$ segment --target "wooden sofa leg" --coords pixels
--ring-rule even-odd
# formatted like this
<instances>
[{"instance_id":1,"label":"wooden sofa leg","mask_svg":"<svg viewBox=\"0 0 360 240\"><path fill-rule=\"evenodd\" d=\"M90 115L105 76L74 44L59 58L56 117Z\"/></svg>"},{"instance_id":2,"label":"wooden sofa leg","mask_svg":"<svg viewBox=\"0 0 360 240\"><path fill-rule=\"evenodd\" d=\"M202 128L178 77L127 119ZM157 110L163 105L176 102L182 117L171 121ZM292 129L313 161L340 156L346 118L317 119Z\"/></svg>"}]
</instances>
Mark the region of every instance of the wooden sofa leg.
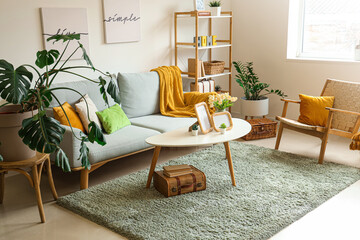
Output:
<instances>
[{"instance_id":1,"label":"wooden sofa leg","mask_svg":"<svg viewBox=\"0 0 360 240\"><path fill-rule=\"evenodd\" d=\"M283 124L284 123L280 122L279 129L278 128L278 133L275 146L275 149L278 150L279 148L280 143L283 131Z\"/></svg>"},{"instance_id":2,"label":"wooden sofa leg","mask_svg":"<svg viewBox=\"0 0 360 240\"><path fill-rule=\"evenodd\" d=\"M82 169L80 175L81 175L80 178L81 178L80 181L80 188L81 190L89 188L88 187L89 175L90 171L86 169Z\"/></svg>"}]
</instances>

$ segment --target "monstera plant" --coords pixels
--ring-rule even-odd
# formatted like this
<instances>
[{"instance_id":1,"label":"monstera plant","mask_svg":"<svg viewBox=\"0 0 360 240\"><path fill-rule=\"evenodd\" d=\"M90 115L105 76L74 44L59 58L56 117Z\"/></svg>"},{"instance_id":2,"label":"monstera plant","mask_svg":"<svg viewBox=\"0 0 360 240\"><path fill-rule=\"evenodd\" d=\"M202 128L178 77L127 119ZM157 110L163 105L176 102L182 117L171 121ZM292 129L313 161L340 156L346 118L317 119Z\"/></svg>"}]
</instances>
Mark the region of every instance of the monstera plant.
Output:
<instances>
[{"instance_id":1,"label":"monstera plant","mask_svg":"<svg viewBox=\"0 0 360 240\"><path fill-rule=\"evenodd\" d=\"M58 50L43 50L37 52L36 57L35 66L27 64L22 65L16 68L10 63L0 58L0 96L8 102L0 106L0 108L8 104L14 104L21 105L21 112L32 111L36 109L38 112L31 117L23 120L21 129L18 133L24 143L31 149L43 153L55 153L55 164L60 167L65 171L71 171L68 158L60 146L66 129L55 119L47 115L46 109L54 99L61 106L62 104L56 96L55 92L60 91L71 91L75 92L86 101L84 97L80 92L68 87L60 87L50 88L59 74L69 74L93 82L99 86L99 92L108 106L108 93L119 104L118 94L118 90L111 76L108 72L105 73L95 68L80 41L80 34L55 35L48 38L47 41L62 41L65 47L61 54ZM101 145L105 145L106 141L100 127L93 121L89 125L89 134L77 136L73 133L76 138L81 141L79 159L85 169L90 169L91 166L88 157L89 150L86 144L88 142L92 143L96 142ZM82 51L83 58L88 65L74 66L66 66L69 60L77 51ZM75 72L80 69L88 69L99 73L100 75L97 81ZM70 41L77 41L78 45L74 51L69 53L69 57L65 58L64 54L68 49ZM69 123L71 130L73 130L64 109L62 109ZM109 81L108 85L104 77L109 77ZM0 154L0 161L4 160Z\"/></svg>"}]
</instances>

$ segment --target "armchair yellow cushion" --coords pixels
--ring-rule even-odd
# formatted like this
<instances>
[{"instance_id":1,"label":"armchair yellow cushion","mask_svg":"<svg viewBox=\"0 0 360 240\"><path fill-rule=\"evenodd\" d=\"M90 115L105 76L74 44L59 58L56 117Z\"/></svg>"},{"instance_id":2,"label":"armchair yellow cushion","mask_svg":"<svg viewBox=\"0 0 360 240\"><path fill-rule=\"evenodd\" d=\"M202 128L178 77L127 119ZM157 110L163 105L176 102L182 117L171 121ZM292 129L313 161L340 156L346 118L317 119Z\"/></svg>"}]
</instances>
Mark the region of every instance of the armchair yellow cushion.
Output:
<instances>
[{"instance_id":1,"label":"armchair yellow cushion","mask_svg":"<svg viewBox=\"0 0 360 240\"><path fill-rule=\"evenodd\" d=\"M54 118L60 122L63 125L69 126L69 124L66 117L67 114L72 127L77 128L84 132L85 132L85 130L80 118L73 107L68 103L66 102L62 105L64 112L61 107L55 107L53 108ZM66 115L65 115L64 111L67 112L66 113Z\"/></svg>"},{"instance_id":2,"label":"armchair yellow cushion","mask_svg":"<svg viewBox=\"0 0 360 240\"><path fill-rule=\"evenodd\" d=\"M328 107L332 107L334 103L334 96L328 96L318 97L308 96L303 94L299 94L299 97L301 101L300 106L300 115L298 119L298 123L299 122L310 125L319 126L326 126L327 119L328 117L329 111L324 108Z\"/></svg>"}]
</instances>

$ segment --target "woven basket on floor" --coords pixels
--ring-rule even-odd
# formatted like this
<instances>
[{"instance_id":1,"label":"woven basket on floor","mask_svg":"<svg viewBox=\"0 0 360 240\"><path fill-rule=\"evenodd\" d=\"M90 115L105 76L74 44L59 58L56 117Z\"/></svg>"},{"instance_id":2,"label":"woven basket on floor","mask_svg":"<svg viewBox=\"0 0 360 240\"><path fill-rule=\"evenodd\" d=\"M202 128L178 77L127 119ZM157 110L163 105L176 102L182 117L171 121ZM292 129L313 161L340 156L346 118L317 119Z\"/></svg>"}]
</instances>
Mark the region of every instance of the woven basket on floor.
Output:
<instances>
[{"instance_id":1,"label":"woven basket on floor","mask_svg":"<svg viewBox=\"0 0 360 240\"><path fill-rule=\"evenodd\" d=\"M208 62L204 62L205 74L207 75L211 75L223 73L224 71L225 62L223 61L206 61Z\"/></svg>"}]
</instances>

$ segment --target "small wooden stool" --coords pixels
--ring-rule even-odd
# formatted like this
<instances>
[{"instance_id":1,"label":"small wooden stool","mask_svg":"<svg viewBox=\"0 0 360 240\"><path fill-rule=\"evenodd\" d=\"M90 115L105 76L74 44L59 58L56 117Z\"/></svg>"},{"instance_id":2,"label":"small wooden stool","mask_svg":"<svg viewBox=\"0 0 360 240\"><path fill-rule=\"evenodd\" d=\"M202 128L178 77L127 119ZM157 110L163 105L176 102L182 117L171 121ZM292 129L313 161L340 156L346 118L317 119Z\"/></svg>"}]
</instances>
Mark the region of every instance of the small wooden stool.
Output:
<instances>
[{"instance_id":1,"label":"small wooden stool","mask_svg":"<svg viewBox=\"0 0 360 240\"><path fill-rule=\"evenodd\" d=\"M4 192L4 182L5 178L4 175L9 171L15 171L20 173L24 175L28 179L31 186L35 188L35 190L39 212L42 224L45 222L45 217L41 195L40 188L40 183L42 170L45 162L46 162L47 172L49 182L54 199L57 200L58 196L55 188L52 176L51 165L49 154L38 153L32 158L28 159L19 161L7 162L0 162L0 204L4 203L3 202ZM31 166L32 172L32 176L21 168L26 168Z\"/></svg>"}]
</instances>

